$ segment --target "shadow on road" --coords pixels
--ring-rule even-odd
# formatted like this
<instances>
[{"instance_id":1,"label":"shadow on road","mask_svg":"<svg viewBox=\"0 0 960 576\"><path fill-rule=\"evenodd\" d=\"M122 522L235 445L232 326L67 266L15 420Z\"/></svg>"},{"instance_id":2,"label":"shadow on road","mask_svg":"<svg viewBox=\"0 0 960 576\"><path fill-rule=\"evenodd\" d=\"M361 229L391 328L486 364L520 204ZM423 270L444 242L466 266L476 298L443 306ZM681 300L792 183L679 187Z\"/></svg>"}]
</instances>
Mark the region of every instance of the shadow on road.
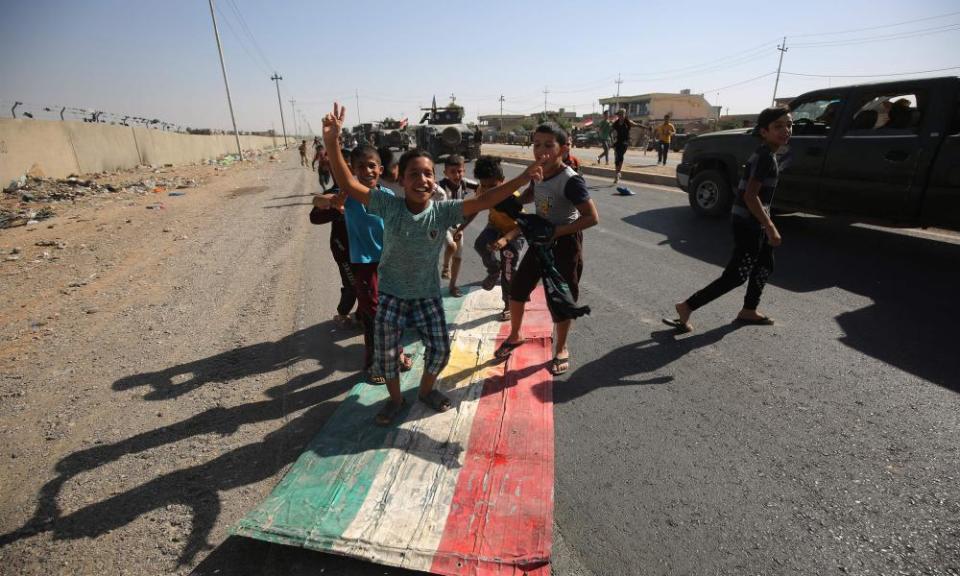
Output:
<instances>
[{"instance_id":1,"label":"shadow on road","mask_svg":"<svg viewBox=\"0 0 960 576\"><path fill-rule=\"evenodd\" d=\"M178 561L188 565L202 549L209 547L207 541L221 511L220 492L270 479L300 455L309 441L340 404L329 402L362 381L359 374L316 385L336 370L346 351L336 341L356 334L332 330L330 321L299 331L281 340L239 348L162 371L123 378L113 385L117 391L144 385L152 389L146 399L164 399L174 397L212 381L228 381L274 371L313 357L322 364L319 369L295 376L284 384L265 391L266 399L228 408L212 408L176 423L139 434L115 443L100 445L74 452L56 463L57 475L41 488L35 513L21 528L0 536L0 547L42 532L51 532L54 539L93 538L124 526L144 514L173 505L184 505L193 511L190 531ZM209 434L231 435L241 426L291 418L257 442L250 443L206 461L160 475L140 485L64 515L58 501L63 488L79 476L130 455ZM364 421L371 422L379 406L364 406L357 412ZM344 454L366 450L361 444L345 446ZM173 384L174 376L192 375L183 385ZM418 452L418 457L432 457Z\"/></svg>"},{"instance_id":2,"label":"shadow on road","mask_svg":"<svg viewBox=\"0 0 960 576\"><path fill-rule=\"evenodd\" d=\"M956 354L954 330L960 315L960 299L956 296L960 283L960 245L886 230L851 225L839 220L786 215L775 218L785 242L776 252L777 264L769 283L783 289L801 293L836 288L870 298L874 303L864 308L838 315L835 320L846 335L839 339L853 349L956 392L960 392L960 355ZM697 218L685 205L642 212L624 219L629 224L664 235L664 244L683 254L723 267L733 249L728 221ZM690 293L701 286L689 286Z\"/></svg>"},{"instance_id":3,"label":"shadow on road","mask_svg":"<svg viewBox=\"0 0 960 576\"><path fill-rule=\"evenodd\" d=\"M666 384L674 380L672 376L651 376L643 379L643 375L651 375L696 349L712 345L740 327L731 322L708 331L678 338L675 330L670 329L651 332L650 338L620 347L574 370L562 385L554 387L553 402L559 404L577 399L599 388L623 386Z\"/></svg>"}]
</instances>

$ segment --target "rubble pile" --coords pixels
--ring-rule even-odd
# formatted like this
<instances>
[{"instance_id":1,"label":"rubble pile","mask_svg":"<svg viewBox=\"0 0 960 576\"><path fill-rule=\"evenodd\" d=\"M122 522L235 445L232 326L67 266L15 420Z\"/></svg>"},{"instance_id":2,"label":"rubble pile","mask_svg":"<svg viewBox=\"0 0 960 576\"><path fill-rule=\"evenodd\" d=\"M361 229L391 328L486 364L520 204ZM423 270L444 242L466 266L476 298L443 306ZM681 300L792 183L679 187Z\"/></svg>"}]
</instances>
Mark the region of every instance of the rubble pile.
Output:
<instances>
[{"instance_id":1,"label":"rubble pile","mask_svg":"<svg viewBox=\"0 0 960 576\"><path fill-rule=\"evenodd\" d=\"M3 191L3 195L0 199L0 229L35 223L55 215L54 209L50 205L38 207L34 204L54 204L64 202L74 202L81 197L115 193L144 195L152 193L161 194L170 191L200 186L202 182L196 179L177 176L168 177L155 175L137 180L114 183L99 180L116 180L116 174L94 174L91 179L84 179L74 175L61 179L51 179L34 176L24 176L11 182Z\"/></svg>"}]
</instances>

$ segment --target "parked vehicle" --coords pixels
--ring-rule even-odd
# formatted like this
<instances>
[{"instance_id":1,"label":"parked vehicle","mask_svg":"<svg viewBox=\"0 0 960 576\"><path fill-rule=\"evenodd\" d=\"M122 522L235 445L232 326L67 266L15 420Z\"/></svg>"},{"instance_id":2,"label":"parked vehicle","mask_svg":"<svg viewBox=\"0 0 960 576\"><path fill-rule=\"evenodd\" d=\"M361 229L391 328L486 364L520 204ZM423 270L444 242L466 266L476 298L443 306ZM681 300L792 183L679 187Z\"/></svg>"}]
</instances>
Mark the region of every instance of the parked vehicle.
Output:
<instances>
[{"instance_id":1,"label":"parked vehicle","mask_svg":"<svg viewBox=\"0 0 960 576\"><path fill-rule=\"evenodd\" d=\"M960 77L945 77L823 89L798 96L790 105L795 125L787 150L780 151L782 172L774 200L775 210L845 215L856 219L887 222L897 225L939 226L960 229ZM716 216L728 213L744 163L759 143L746 128L700 135L688 143L677 171L677 182L689 195L691 208L699 214Z\"/></svg>"},{"instance_id":2,"label":"parked vehicle","mask_svg":"<svg viewBox=\"0 0 960 576\"><path fill-rule=\"evenodd\" d=\"M600 142L599 133L595 130L585 130L577 133L573 140L574 147L596 147L600 146Z\"/></svg>"}]
</instances>

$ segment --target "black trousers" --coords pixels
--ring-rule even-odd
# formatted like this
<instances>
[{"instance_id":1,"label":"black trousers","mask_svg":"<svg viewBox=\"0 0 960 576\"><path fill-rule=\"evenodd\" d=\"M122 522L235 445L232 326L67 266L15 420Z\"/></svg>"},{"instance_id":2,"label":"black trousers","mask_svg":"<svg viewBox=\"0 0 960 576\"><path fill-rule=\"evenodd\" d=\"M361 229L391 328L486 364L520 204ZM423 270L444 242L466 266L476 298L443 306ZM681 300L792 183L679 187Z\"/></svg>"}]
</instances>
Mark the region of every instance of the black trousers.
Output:
<instances>
[{"instance_id":1,"label":"black trousers","mask_svg":"<svg viewBox=\"0 0 960 576\"><path fill-rule=\"evenodd\" d=\"M688 298L686 302L692 310L696 310L746 282L748 283L743 308L753 311L758 307L764 287L774 268L773 248L768 244L766 234L755 224L734 220L732 225L734 240L734 249L733 254L723 273L719 278Z\"/></svg>"},{"instance_id":2,"label":"black trousers","mask_svg":"<svg viewBox=\"0 0 960 576\"><path fill-rule=\"evenodd\" d=\"M670 144L665 142L658 142L657 145L658 158L658 162L665 164L666 162L670 147Z\"/></svg>"}]
</instances>

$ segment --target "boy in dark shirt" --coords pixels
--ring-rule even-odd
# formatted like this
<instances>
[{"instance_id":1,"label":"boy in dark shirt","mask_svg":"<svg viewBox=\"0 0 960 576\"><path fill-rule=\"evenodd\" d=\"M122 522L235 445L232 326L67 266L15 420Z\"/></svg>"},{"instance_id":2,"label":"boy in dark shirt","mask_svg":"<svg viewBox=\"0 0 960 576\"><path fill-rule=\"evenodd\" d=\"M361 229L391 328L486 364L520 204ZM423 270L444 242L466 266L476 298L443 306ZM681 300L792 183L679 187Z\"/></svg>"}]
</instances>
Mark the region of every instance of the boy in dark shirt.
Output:
<instances>
[{"instance_id":1,"label":"boy in dark shirt","mask_svg":"<svg viewBox=\"0 0 960 576\"><path fill-rule=\"evenodd\" d=\"M782 240L778 230L770 217L770 209L779 175L776 152L789 141L792 131L792 121L788 107L767 108L760 114L753 133L761 139L762 143L747 162L738 189L731 216L734 241L734 252L721 277L676 306L677 319L663 319L663 322L683 332L690 332L694 327L688 322L692 312L749 280L743 306L736 319L740 324L773 325L773 319L756 312L766 282L774 267L773 248L779 246Z\"/></svg>"},{"instance_id":2,"label":"boy in dark shirt","mask_svg":"<svg viewBox=\"0 0 960 576\"><path fill-rule=\"evenodd\" d=\"M311 223L316 224L331 224L331 230L329 242L331 253L336 264L341 278L340 300L337 307L337 313L333 319L336 327L341 329L353 327L349 314L357 300L356 292L354 288L354 279L351 269L348 235L342 200L338 189L335 185L330 193L314 196L312 209L309 216Z\"/></svg>"},{"instance_id":3,"label":"boy in dark shirt","mask_svg":"<svg viewBox=\"0 0 960 576\"><path fill-rule=\"evenodd\" d=\"M462 262L463 242L463 230L473 220L472 216L465 219L463 223L450 229L446 233L446 245L443 258L442 279L449 279L449 293L455 297L461 297L462 293L457 284L458 277ZM462 200L472 191L476 191L478 187L477 183L465 179L465 159L458 154L451 154L444 161L444 177L438 184L447 200Z\"/></svg>"}]
</instances>

